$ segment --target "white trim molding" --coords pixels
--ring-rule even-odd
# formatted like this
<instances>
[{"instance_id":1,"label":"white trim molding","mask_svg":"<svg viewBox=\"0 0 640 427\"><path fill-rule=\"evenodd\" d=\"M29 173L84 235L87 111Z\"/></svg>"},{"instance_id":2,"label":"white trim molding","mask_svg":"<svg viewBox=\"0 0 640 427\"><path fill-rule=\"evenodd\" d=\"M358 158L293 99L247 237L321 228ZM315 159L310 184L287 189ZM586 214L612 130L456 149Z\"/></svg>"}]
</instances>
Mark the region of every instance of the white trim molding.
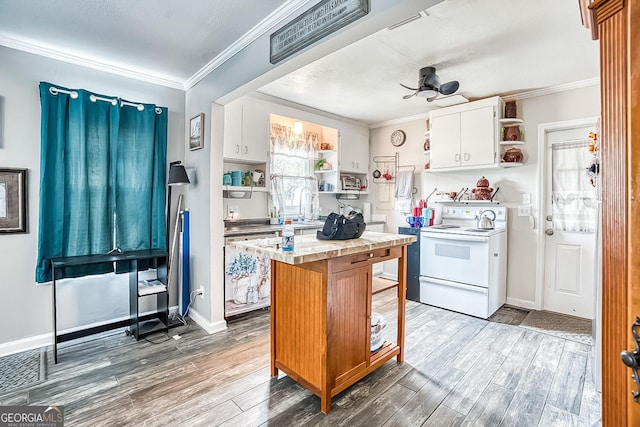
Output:
<instances>
[{"instance_id":1,"label":"white trim molding","mask_svg":"<svg viewBox=\"0 0 640 427\"><path fill-rule=\"evenodd\" d=\"M213 323L209 322L205 317L193 308L190 308L189 311L188 316L194 321L203 329L209 334L211 334L223 331L227 329L227 324L225 320L221 320Z\"/></svg>"},{"instance_id":2,"label":"white trim molding","mask_svg":"<svg viewBox=\"0 0 640 427\"><path fill-rule=\"evenodd\" d=\"M138 71L94 59L90 59L68 52L62 51L25 41L13 38L0 34L0 46L4 46L13 49L37 55L72 64L120 76L175 89L184 90L184 84L178 79L165 76L161 76L150 72L142 71Z\"/></svg>"},{"instance_id":3,"label":"white trim molding","mask_svg":"<svg viewBox=\"0 0 640 427\"><path fill-rule=\"evenodd\" d=\"M309 0L289 0L275 10L255 26L224 50L192 76L184 82L184 90L188 90L194 86L214 70L219 67L232 57L241 51L260 37L269 31L285 19L300 9L307 4L315 3Z\"/></svg>"},{"instance_id":4,"label":"white trim molding","mask_svg":"<svg viewBox=\"0 0 640 427\"><path fill-rule=\"evenodd\" d=\"M422 120L429 117L429 113L428 112L415 115L398 118L380 122L370 124L368 129L374 129L389 126L397 125L418 120Z\"/></svg>"},{"instance_id":5,"label":"white trim molding","mask_svg":"<svg viewBox=\"0 0 640 427\"><path fill-rule=\"evenodd\" d=\"M535 304L533 301L526 300L515 298L507 297L506 300L506 304L511 306L532 310L539 310L539 309Z\"/></svg>"},{"instance_id":6,"label":"white trim molding","mask_svg":"<svg viewBox=\"0 0 640 427\"><path fill-rule=\"evenodd\" d=\"M175 77L159 75L147 70L135 70L119 65L96 59L89 59L79 55L32 42L15 38L5 34L0 34L0 45L13 49L96 70L105 72L162 86L186 91L195 85L210 73L291 15L308 4L315 3L311 0L289 0L275 10L255 26L248 31L193 75L185 81Z\"/></svg>"},{"instance_id":7,"label":"white trim molding","mask_svg":"<svg viewBox=\"0 0 640 427\"><path fill-rule=\"evenodd\" d=\"M514 101L548 95L581 88L600 85L600 77L594 77L596 78L589 79L542 88L518 93L515 94L502 96L503 100L508 101Z\"/></svg>"}]
</instances>

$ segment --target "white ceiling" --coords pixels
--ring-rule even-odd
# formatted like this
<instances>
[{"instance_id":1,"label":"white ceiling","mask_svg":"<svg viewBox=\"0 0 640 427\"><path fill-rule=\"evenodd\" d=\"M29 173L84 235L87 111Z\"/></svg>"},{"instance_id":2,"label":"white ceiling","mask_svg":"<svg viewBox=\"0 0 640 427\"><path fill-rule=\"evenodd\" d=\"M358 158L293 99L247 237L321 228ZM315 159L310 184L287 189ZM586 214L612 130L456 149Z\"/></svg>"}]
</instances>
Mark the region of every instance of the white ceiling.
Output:
<instances>
[{"instance_id":1,"label":"white ceiling","mask_svg":"<svg viewBox=\"0 0 640 427\"><path fill-rule=\"evenodd\" d=\"M410 87L417 87L418 69L427 66L435 66L442 83L457 79L460 83L459 93L472 100L497 95L506 95L597 78L599 74L598 43L591 39L589 30L582 28L578 0L446 0L426 10L426 16L393 30L383 30L304 67L260 89L264 93L369 123L373 123L420 114L437 107L423 98L401 99L410 92L400 86L399 81Z\"/></svg>"},{"instance_id":2,"label":"white ceiling","mask_svg":"<svg viewBox=\"0 0 640 427\"><path fill-rule=\"evenodd\" d=\"M505 95L598 78L598 44L590 39L590 32L581 26L578 0L446 0L427 10L424 17L393 30L383 30L300 69L261 88L260 92L368 123L375 123L424 113L435 106L421 98L401 99L408 91L399 86L399 82L416 87L419 67L436 66L442 82L460 80L459 93L473 100L498 94ZM0 0L0 44L15 48L39 46L43 50L73 55L120 69L127 69L178 84L186 82L233 43L277 9L301 1L269 0L239 0L229 1L191 0L182 3L171 0L90 0Z\"/></svg>"}]
</instances>

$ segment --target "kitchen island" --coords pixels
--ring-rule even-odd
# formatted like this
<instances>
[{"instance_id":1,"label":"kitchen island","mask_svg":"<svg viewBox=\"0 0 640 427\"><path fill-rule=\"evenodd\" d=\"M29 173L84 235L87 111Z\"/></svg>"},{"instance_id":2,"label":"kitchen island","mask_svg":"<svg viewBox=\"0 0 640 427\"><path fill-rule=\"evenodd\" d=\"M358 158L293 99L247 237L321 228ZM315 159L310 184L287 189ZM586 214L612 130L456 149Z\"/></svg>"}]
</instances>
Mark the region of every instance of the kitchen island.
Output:
<instances>
[{"instance_id":1,"label":"kitchen island","mask_svg":"<svg viewBox=\"0 0 640 427\"><path fill-rule=\"evenodd\" d=\"M394 357L401 363L404 358L404 336L406 280L406 246L417 240L415 236L372 232L367 231L358 239L343 241L320 241L313 235L296 236L294 252L283 252L279 246L280 239L263 239L233 242L236 247L271 259L271 374L276 377L279 369L321 398L321 411L328 413L331 409L331 398ZM398 258L397 300L398 312L397 343L385 342L377 352L370 352L372 277L372 264Z\"/></svg>"}]
</instances>

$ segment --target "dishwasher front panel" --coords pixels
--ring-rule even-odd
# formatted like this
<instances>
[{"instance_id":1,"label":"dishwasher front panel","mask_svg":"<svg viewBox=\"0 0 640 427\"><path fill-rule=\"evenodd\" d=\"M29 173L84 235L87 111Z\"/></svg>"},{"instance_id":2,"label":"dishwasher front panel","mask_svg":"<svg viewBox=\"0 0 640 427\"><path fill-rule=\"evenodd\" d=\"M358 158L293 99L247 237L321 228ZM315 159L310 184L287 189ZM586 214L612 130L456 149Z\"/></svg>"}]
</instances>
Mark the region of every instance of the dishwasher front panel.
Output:
<instances>
[{"instance_id":1,"label":"dishwasher front panel","mask_svg":"<svg viewBox=\"0 0 640 427\"><path fill-rule=\"evenodd\" d=\"M240 250L228 244L232 241L275 237L275 233L238 237L232 237L225 239L224 258L224 280L225 318L245 313L270 306L270 259Z\"/></svg>"}]
</instances>

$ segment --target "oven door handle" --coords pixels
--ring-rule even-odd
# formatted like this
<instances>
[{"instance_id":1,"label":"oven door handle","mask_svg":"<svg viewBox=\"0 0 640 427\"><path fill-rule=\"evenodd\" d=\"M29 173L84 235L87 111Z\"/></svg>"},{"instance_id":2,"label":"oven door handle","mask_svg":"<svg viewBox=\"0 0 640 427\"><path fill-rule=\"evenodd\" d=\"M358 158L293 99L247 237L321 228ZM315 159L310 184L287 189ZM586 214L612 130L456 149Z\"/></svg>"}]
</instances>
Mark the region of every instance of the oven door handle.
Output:
<instances>
[{"instance_id":1,"label":"oven door handle","mask_svg":"<svg viewBox=\"0 0 640 427\"><path fill-rule=\"evenodd\" d=\"M445 280L435 278L426 276L420 277L420 281L425 282L429 282L434 283L440 285L461 289L467 291L475 292L480 293L486 295L488 291L488 289L484 287L462 284Z\"/></svg>"},{"instance_id":2,"label":"oven door handle","mask_svg":"<svg viewBox=\"0 0 640 427\"><path fill-rule=\"evenodd\" d=\"M450 234L438 233L438 235L435 235L436 233L423 232L422 237L427 239L442 240L462 241L471 242L486 242L489 240L489 236L480 236L464 235Z\"/></svg>"}]
</instances>

